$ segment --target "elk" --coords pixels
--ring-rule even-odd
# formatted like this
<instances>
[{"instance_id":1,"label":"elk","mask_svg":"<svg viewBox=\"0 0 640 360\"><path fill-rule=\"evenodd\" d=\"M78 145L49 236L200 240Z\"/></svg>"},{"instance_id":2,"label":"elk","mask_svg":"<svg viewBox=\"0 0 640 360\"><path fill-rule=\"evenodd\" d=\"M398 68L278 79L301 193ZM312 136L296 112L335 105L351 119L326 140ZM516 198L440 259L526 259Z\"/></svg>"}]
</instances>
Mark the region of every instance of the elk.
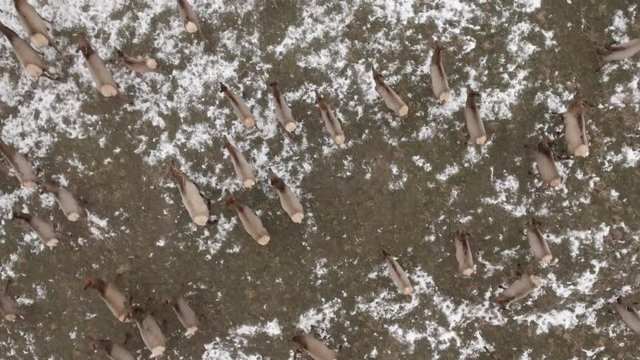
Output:
<instances>
[{"instance_id":1,"label":"elk","mask_svg":"<svg viewBox=\"0 0 640 360\"><path fill-rule=\"evenodd\" d=\"M442 62L442 52L446 49L437 40L434 44L434 50L430 67L430 71L432 83L432 87L435 98L437 99L439 103L446 103L450 97L450 90L448 84L447 77Z\"/></svg>"},{"instance_id":2,"label":"elk","mask_svg":"<svg viewBox=\"0 0 640 360\"><path fill-rule=\"evenodd\" d=\"M289 216L294 223L301 223L304 217L304 211L301 203L286 183L273 172L272 169L269 169L269 179L271 184L276 190L278 194L282 208Z\"/></svg>"},{"instance_id":3,"label":"elk","mask_svg":"<svg viewBox=\"0 0 640 360\"><path fill-rule=\"evenodd\" d=\"M28 75L34 78L38 78L43 76L52 80L58 80L49 73L46 65L40 53L33 49L30 44L19 36L11 29L0 22L0 30L9 41L12 48L18 59L18 60Z\"/></svg>"},{"instance_id":4,"label":"elk","mask_svg":"<svg viewBox=\"0 0 640 360\"><path fill-rule=\"evenodd\" d=\"M169 173L176 184L177 184L182 201L192 220L197 226L204 226L209 223L210 211L207 202L200 192L195 184L188 178L186 174L179 169L176 162L172 162L169 167Z\"/></svg>"},{"instance_id":5,"label":"elk","mask_svg":"<svg viewBox=\"0 0 640 360\"><path fill-rule=\"evenodd\" d=\"M296 353L300 353L304 352L316 360L337 360L337 353L333 350L328 347L322 342L318 340L311 334L307 333L307 334L300 335L293 337L292 342L292 347Z\"/></svg>"},{"instance_id":6,"label":"elk","mask_svg":"<svg viewBox=\"0 0 640 360\"><path fill-rule=\"evenodd\" d=\"M241 222L246 232L260 245L267 245L270 240L270 235L263 225L259 217L247 206L239 202L233 194L229 191L227 191L226 202L227 206L232 206L234 207Z\"/></svg>"},{"instance_id":7,"label":"elk","mask_svg":"<svg viewBox=\"0 0 640 360\"><path fill-rule=\"evenodd\" d=\"M469 141L474 144L481 145L485 143L487 139L485 128L476 103L476 99L480 97L480 93L474 90L469 86L467 86L467 98L464 112L467 129L469 133Z\"/></svg>"},{"instance_id":8,"label":"elk","mask_svg":"<svg viewBox=\"0 0 640 360\"><path fill-rule=\"evenodd\" d=\"M383 100L386 106L398 116L402 117L407 115L409 109L405 102L398 96L398 94L385 83L384 76L380 73L373 69L373 78L376 84L375 89Z\"/></svg>"},{"instance_id":9,"label":"elk","mask_svg":"<svg viewBox=\"0 0 640 360\"><path fill-rule=\"evenodd\" d=\"M391 278L398 289L402 294L407 295L412 294L413 290L412 286L405 272L395 259L391 255L390 253L383 249L382 252Z\"/></svg>"},{"instance_id":10,"label":"elk","mask_svg":"<svg viewBox=\"0 0 640 360\"><path fill-rule=\"evenodd\" d=\"M81 52L89 69L90 73L95 85L101 94L105 97L114 97L120 93L119 87L113 78L112 74L101 57L94 51L89 42L85 33L81 33L78 37L78 46L76 52Z\"/></svg>"},{"instance_id":11,"label":"elk","mask_svg":"<svg viewBox=\"0 0 640 360\"><path fill-rule=\"evenodd\" d=\"M324 123L325 129L336 145L341 145L345 143L345 135L340 122L335 116L332 110L325 100L323 96L320 92L316 90L316 100L315 104L320 108L322 120Z\"/></svg>"},{"instance_id":12,"label":"elk","mask_svg":"<svg viewBox=\"0 0 640 360\"><path fill-rule=\"evenodd\" d=\"M129 317L132 310L130 303L130 300L125 294L115 283L108 283L101 279L96 277L89 277L84 287L84 290L91 288L96 290L101 298L115 317L121 322L129 322Z\"/></svg>"},{"instance_id":13,"label":"elk","mask_svg":"<svg viewBox=\"0 0 640 360\"><path fill-rule=\"evenodd\" d=\"M469 244L470 233L465 229L458 229L455 233L454 237L454 241L456 250L456 258L458 262L459 272L464 276L469 276L475 272L473 258Z\"/></svg>"},{"instance_id":14,"label":"elk","mask_svg":"<svg viewBox=\"0 0 640 360\"><path fill-rule=\"evenodd\" d=\"M14 173L20 182L22 186L28 189L32 189L35 188L38 182L36 171L33 166L24 155L21 154L13 147L0 141L0 152L5 160L7 161L12 168Z\"/></svg>"}]
</instances>

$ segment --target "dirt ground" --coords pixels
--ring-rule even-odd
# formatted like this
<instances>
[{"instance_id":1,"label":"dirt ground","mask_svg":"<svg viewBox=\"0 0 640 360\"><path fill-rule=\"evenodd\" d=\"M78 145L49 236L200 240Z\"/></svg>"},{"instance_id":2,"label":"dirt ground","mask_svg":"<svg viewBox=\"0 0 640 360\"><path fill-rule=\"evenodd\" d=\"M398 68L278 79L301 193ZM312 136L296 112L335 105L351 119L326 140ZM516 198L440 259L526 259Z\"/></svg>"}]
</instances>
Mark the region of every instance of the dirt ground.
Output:
<instances>
[{"instance_id":1,"label":"dirt ground","mask_svg":"<svg viewBox=\"0 0 640 360\"><path fill-rule=\"evenodd\" d=\"M127 347L144 359L149 355L134 326L118 323L93 291L81 290L88 275L112 280L123 270L122 285L139 305L152 298L151 310L167 325L168 347L165 359L202 359L206 344L215 343L234 359L292 359L288 339L305 331L297 324L311 311L332 302L339 304L330 316L315 322L316 333L345 359L490 359L476 340L479 335L497 358L597 358L630 359L638 356L637 337L606 304L621 293L636 301L639 219L638 163L629 166L608 156L639 147L638 98L624 96L625 108L610 102L618 84L625 85L638 73L638 57L598 72L596 46L611 40L609 27L618 10L628 21L626 35L632 38L640 35L640 9L630 1L546 1L530 12L509 11L512 2L478 4L466 24L419 20L445 10L444 2L409 1L415 16L403 22L377 16L381 1L356 1L343 25L347 5L330 2L281 1L228 5L213 17L216 4L200 4L206 45L196 45L185 33L154 35L154 30L180 27L173 5L152 16L147 33L121 20L143 18L148 5L138 0L119 5L102 20L111 25L89 32L95 43L112 43L114 37L130 52L164 54L160 61L173 64L173 75L165 79L153 76L145 83L119 70L122 85L136 99L133 107L100 97L91 86L79 54L64 81L78 85L68 89L44 79L30 85L3 38L1 59L3 141L20 146L38 165L42 178L65 176L71 190L85 200L92 217L70 224L47 195L19 190L16 177L0 175L3 211L0 256L4 276L16 278L11 294L24 300L24 319L0 326L0 357L6 359L87 359L87 336L124 340L126 331L134 335ZM484 115L490 142L475 161L468 162L461 108L443 116L432 96L428 71L431 38L442 26L447 30L445 64L451 86L460 95L476 68L478 90L491 89L504 93L517 86L510 62L527 72L505 119L492 107ZM564 162L566 187L554 192L541 185L523 146L536 143L542 134L558 139L556 153L563 153L564 138L557 132L562 120L545 104L551 94L579 92L598 106L588 112L591 156ZM503 312L491 303L500 286L514 280L516 264L533 262L522 230L528 217L535 215L543 222L556 262L534 270L550 284L533 297ZM181 203L177 188L163 176L172 154L163 154L160 161L148 161L162 143L169 143L212 204L212 214L225 219L224 227L195 228ZM418 270L431 278L434 284L416 288L417 305L379 317L359 307L383 293L394 294L382 304L409 304L412 299L398 295L382 267L381 248L391 251L412 277ZM272 163L291 181L308 212L304 225L296 225L284 214L264 175ZM200 51L235 64L233 77L203 75L202 91L185 105L179 100L189 86L179 76L192 70ZM232 209L224 207L223 190L229 187L260 215L272 238L267 247L258 246L243 230ZM222 135L229 132L258 166L259 185L243 191L233 181L233 170L222 149ZM313 88L320 85L344 122L349 146L337 150L330 145L313 104ZM54 249L43 249L23 225L11 219L11 209L19 209L48 217L69 240ZM278 78L303 129L291 138L275 130L266 80ZM243 130L218 92L217 80L228 82L251 103L268 130ZM368 69L373 65L388 75L389 82L410 106L409 116L398 121L371 92ZM458 276L451 233L461 225L473 231L477 271L469 280ZM161 303L161 297L183 292L201 319L201 330L188 340L171 310ZM552 32L555 43L547 47L541 31L526 31L521 39L539 48L524 60L509 50L509 36L521 22ZM295 25L319 33L318 37L275 50ZM259 331L249 336L233 336L229 330L276 320L279 330L275 335ZM44 93L63 103L68 96L81 102L60 118L50 119L43 111L65 114L61 106L40 106ZM58 23L60 43L68 52L83 20L75 24ZM181 129L203 127L204 142L195 145L180 140ZM493 204L485 200L500 193L497 181L510 176L517 180L515 188ZM554 324L538 334L544 319L567 315L576 319L565 326ZM593 270L600 263L591 287L583 292L576 279ZM318 26L305 25L304 11L319 7ZM316 66L302 65L301 58L315 53L329 60ZM152 111L162 112L163 128L146 120ZM52 1L31 1L59 13L63 9ZM436 176L457 163L459 169L443 181ZM89 20L97 17L94 2L84 2ZM501 101L484 92L481 107ZM82 136L59 126L78 123ZM524 216L508 209L505 204L524 206ZM449 341L433 324L456 334ZM474 304L484 307L485 311L464 314ZM426 160L429 171L417 165L416 157ZM424 139L417 135L426 128L432 134ZM465 50L470 38L475 39L475 48ZM451 322L457 307L461 321ZM160 96L172 101L163 109ZM318 275L318 263L324 264L325 273ZM409 331L415 331L417 340L409 341ZM266 152L269 162L255 159ZM116 35L107 31L120 23ZM0 8L13 13L9 3ZM232 36L237 47L227 45Z\"/></svg>"}]
</instances>

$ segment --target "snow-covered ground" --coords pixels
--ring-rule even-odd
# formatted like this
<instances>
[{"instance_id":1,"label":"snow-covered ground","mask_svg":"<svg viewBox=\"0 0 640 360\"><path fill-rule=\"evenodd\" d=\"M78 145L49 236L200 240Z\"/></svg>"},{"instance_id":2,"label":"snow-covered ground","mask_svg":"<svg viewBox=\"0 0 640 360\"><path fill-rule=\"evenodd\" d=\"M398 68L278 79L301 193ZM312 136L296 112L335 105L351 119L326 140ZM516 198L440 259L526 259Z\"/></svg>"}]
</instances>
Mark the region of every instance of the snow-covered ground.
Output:
<instances>
[{"instance_id":1,"label":"snow-covered ground","mask_svg":"<svg viewBox=\"0 0 640 360\"><path fill-rule=\"evenodd\" d=\"M53 74L67 74L65 82L28 79L3 38L0 59L1 139L25 153L45 176L73 189L82 189L93 200L80 233L64 226L52 195L19 189L15 178L2 175L0 201L4 224L0 230L0 275L17 278L17 300L32 313L18 324L5 324L0 344L2 358L68 359L73 349L83 352L87 336L120 338L127 325L104 323L108 317L97 297L80 292L82 278L95 273L110 279L122 263L134 264L128 285L140 300L188 284L192 305L210 323L194 339L186 340L172 327L167 352L175 359L279 359L291 354L287 341L298 333L312 331L347 359L483 358L485 349L502 353L517 346L522 359L541 357L540 340L566 333L565 344L578 337L569 353L551 346L554 358L615 358L628 351L636 339L618 318L605 312L617 295L637 295L637 243L640 239L637 178L640 156L640 82L638 57L607 66L598 74L594 49L576 49L575 43L590 44L585 32L601 29L600 41L636 38L640 32L638 5L604 5L572 12L572 2L542 6L541 1L517 1L512 5L458 0L248 1L239 3L223 0L193 2L204 26L205 43L185 33L173 1L32 0L43 16L54 20L61 49L74 52L73 38L82 28L101 57L109 58L115 46L138 56L151 56L173 71L172 76L146 75L144 80L113 64L115 78L134 100L133 105L101 98L79 53L67 64L51 49L43 49ZM588 158L558 163L565 182L560 190L545 189L522 145L536 143L543 133L561 140L559 116L578 91L597 105L587 115L593 150ZM515 279L515 263L532 261L523 231L528 216L538 216L555 257L551 265L535 267L545 283L529 297L503 312L493 302L501 286ZM177 159L182 169L215 204L218 226L202 230L189 223L174 185L163 175L170 160ZM12 210L49 214L72 239L65 249L46 250L35 235L18 227L11 219ZM245 235L234 212L222 209L223 189L233 190L262 217L274 241L263 250ZM479 148L465 146L461 108L465 105L467 83L481 92L481 114L488 129L489 141ZM298 228L289 225L266 178L271 167L305 203L305 223ZM429 65L434 37L449 46L443 58L453 95L448 103L438 106L431 97ZM450 233L460 225L471 228L477 273L464 281L457 276ZM260 184L249 192L241 189L220 143L224 134L252 161ZM291 139L278 128L267 83L277 77L300 125ZM370 73L374 66L409 104L410 116L404 121L396 119L379 100ZM315 89L320 90L344 125L347 143L338 149L324 132L315 103ZM395 292L378 251L384 246L394 253L416 287L413 296L403 297ZM245 130L218 91L220 81L242 96L257 117L258 129ZM0 21L23 34L12 6L6 1L0 4ZM77 312L53 316L43 331L38 324L64 304ZM392 199L415 200L417 215ZM509 338L514 331L527 331L532 340ZM65 274L50 274L45 269L53 261ZM56 344L43 344L61 331L68 331L69 339L55 337ZM593 10L598 21L587 25L586 10ZM149 354L138 339L138 354L143 358Z\"/></svg>"}]
</instances>

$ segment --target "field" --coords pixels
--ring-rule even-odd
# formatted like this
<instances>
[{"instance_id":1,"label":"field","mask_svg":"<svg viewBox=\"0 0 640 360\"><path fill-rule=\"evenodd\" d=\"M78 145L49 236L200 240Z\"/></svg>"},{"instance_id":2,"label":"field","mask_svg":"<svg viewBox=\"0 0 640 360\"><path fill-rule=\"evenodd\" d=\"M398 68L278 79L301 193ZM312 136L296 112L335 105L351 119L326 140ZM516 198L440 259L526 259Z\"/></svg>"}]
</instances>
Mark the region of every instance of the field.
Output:
<instances>
[{"instance_id":1,"label":"field","mask_svg":"<svg viewBox=\"0 0 640 360\"><path fill-rule=\"evenodd\" d=\"M121 272L121 284L137 305L147 304L160 321L166 321L167 349L165 359L294 359L289 339L310 330L344 359L608 359L638 358L638 336L622 322L611 305L620 294L630 301L639 301L640 189L640 55L598 69L600 45L640 37L640 7L633 1L568 1L360 0L193 1L205 40L185 32L173 0L29 0L47 18L53 20L56 39L68 62L52 48L42 49L53 73L62 81L32 80L22 69L4 36L0 42L0 136L36 164L40 177L61 184L86 201L86 213L78 223L68 222L51 195L21 188L17 178L0 171L0 279L16 279L10 291L25 313L23 319L0 325L0 359L88 359L87 337L110 338L121 343L129 331L133 336L127 347L142 359L149 355L134 324L119 324L93 290L81 290L90 275L112 281ZM586 115L591 145L589 157L558 161L564 182L556 191L543 184L524 144L536 145L543 135L557 140L555 154L565 152L561 116L578 93L595 105ZM110 58L115 46L133 55L153 57L172 74L138 76L116 63L107 65L133 104L99 95L81 54L75 52L77 35L83 30L102 59ZM199 228L192 222L166 169L173 158L211 201L217 224ZM544 283L528 297L503 310L494 302L502 287L514 281L518 264L529 264ZM467 83L481 93L480 108L489 138L484 146L467 145L463 113ZM228 189L259 215L272 238L267 246L259 246L244 230L233 209L224 205L224 193ZM306 209L303 224L294 224L283 211L266 175L270 167L292 187ZM32 212L52 221L66 240L50 250L18 220L12 220L12 211ZM451 89L451 101L438 105L431 90L430 65L434 38L446 45L443 61ZM172 310L161 302L163 297L183 293L200 318L200 332L188 339ZM242 189L222 144L226 134L254 166L258 184L250 190ZM459 227L470 229L476 272L469 279L459 276L452 234ZM534 261L524 231L530 216L538 218L555 259L547 266ZM291 137L278 127L268 83L278 80L299 127ZM371 70L376 68L409 106L409 115L400 119L387 109L375 90ZM314 91L321 91L344 126L346 145L335 146L324 130ZM257 118L258 128L245 130L218 89L221 81L243 97ZM413 296L400 295L389 276L380 250L387 249L406 270L414 287ZM12 3L0 3L0 21L24 36Z\"/></svg>"}]
</instances>

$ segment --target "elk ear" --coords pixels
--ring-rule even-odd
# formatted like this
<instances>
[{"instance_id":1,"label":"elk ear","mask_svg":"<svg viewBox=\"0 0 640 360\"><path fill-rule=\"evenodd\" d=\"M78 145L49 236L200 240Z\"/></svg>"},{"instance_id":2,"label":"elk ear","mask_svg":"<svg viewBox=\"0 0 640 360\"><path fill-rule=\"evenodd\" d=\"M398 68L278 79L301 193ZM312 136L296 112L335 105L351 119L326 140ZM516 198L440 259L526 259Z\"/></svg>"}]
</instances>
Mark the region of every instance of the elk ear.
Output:
<instances>
[{"instance_id":1,"label":"elk ear","mask_svg":"<svg viewBox=\"0 0 640 360\"><path fill-rule=\"evenodd\" d=\"M85 284L83 288L83 290L87 290L90 287L92 287L93 283L91 279L88 279Z\"/></svg>"},{"instance_id":2,"label":"elk ear","mask_svg":"<svg viewBox=\"0 0 640 360\"><path fill-rule=\"evenodd\" d=\"M94 351L97 350L97 345L94 340L89 339L88 341L88 345L89 349L94 350Z\"/></svg>"}]
</instances>

